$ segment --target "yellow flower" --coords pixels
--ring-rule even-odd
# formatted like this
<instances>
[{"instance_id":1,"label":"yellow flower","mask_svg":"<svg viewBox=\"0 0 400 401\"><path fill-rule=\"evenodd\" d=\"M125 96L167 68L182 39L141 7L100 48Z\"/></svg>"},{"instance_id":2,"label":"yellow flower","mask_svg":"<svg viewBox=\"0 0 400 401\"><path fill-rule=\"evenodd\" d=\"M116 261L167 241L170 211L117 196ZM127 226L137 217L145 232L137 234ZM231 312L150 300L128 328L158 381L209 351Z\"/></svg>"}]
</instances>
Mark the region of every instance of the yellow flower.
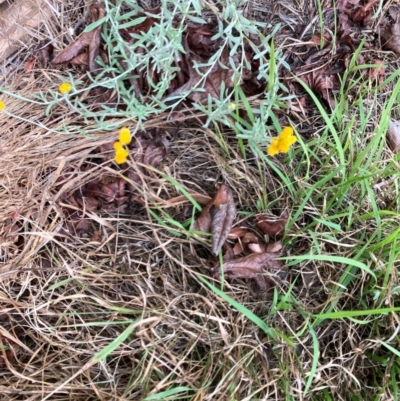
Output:
<instances>
[{"instance_id":1,"label":"yellow flower","mask_svg":"<svg viewBox=\"0 0 400 401\"><path fill-rule=\"evenodd\" d=\"M267 152L269 156L274 156L279 153L279 139L277 138L273 138L270 146L268 147Z\"/></svg>"},{"instance_id":2,"label":"yellow flower","mask_svg":"<svg viewBox=\"0 0 400 401\"><path fill-rule=\"evenodd\" d=\"M61 94L65 94L71 91L72 90L72 86L71 84L67 82L63 82L59 87L59 92L60 90Z\"/></svg>"},{"instance_id":3,"label":"yellow flower","mask_svg":"<svg viewBox=\"0 0 400 401\"><path fill-rule=\"evenodd\" d=\"M5 109L5 105L4 101L1 101L0 99L0 111L3 111Z\"/></svg>"},{"instance_id":4,"label":"yellow flower","mask_svg":"<svg viewBox=\"0 0 400 401\"><path fill-rule=\"evenodd\" d=\"M125 163L129 154L129 153L126 149L122 148L118 149L117 148L114 159L117 164L121 164Z\"/></svg>"},{"instance_id":5,"label":"yellow flower","mask_svg":"<svg viewBox=\"0 0 400 401\"><path fill-rule=\"evenodd\" d=\"M120 129L119 138L120 143L124 145L128 145L131 141L131 136L130 131L128 128L124 127Z\"/></svg>"},{"instance_id":6,"label":"yellow flower","mask_svg":"<svg viewBox=\"0 0 400 401\"><path fill-rule=\"evenodd\" d=\"M118 141L114 143L113 147L116 151L123 148L123 144L122 146L121 142Z\"/></svg>"},{"instance_id":7,"label":"yellow flower","mask_svg":"<svg viewBox=\"0 0 400 401\"><path fill-rule=\"evenodd\" d=\"M235 103L231 103L228 105L228 109L230 110L234 110L236 107Z\"/></svg>"},{"instance_id":8,"label":"yellow flower","mask_svg":"<svg viewBox=\"0 0 400 401\"><path fill-rule=\"evenodd\" d=\"M293 127L285 127L281 133L279 134L277 138L273 138L270 145L267 150L268 155L273 156L279 153L287 153L290 149L291 145L295 143L297 140L296 136L293 133Z\"/></svg>"},{"instance_id":9,"label":"yellow flower","mask_svg":"<svg viewBox=\"0 0 400 401\"><path fill-rule=\"evenodd\" d=\"M283 131L279 134L279 138L287 138L293 136L293 128L289 126L288 127L284 127Z\"/></svg>"}]
</instances>

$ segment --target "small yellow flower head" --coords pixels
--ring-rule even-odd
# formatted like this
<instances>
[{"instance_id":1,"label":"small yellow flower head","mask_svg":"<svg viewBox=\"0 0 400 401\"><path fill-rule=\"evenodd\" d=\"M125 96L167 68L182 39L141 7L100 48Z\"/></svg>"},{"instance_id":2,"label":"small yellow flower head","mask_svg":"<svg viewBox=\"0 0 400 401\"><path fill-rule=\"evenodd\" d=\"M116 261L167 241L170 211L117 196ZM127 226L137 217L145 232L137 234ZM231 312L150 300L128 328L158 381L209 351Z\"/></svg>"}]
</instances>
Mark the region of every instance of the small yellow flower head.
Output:
<instances>
[{"instance_id":1,"label":"small yellow flower head","mask_svg":"<svg viewBox=\"0 0 400 401\"><path fill-rule=\"evenodd\" d=\"M122 127L119 134L119 139L120 143L124 145L128 145L131 141L131 134L129 129L125 127Z\"/></svg>"},{"instance_id":2,"label":"small yellow flower head","mask_svg":"<svg viewBox=\"0 0 400 401\"><path fill-rule=\"evenodd\" d=\"M279 153L279 139L277 138L273 138L270 146L268 147L267 152L269 156L274 156Z\"/></svg>"},{"instance_id":3,"label":"small yellow flower head","mask_svg":"<svg viewBox=\"0 0 400 401\"><path fill-rule=\"evenodd\" d=\"M122 142L116 141L113 146L113 148L117 151L121 149L123 149L123 145L120 143Z\"/></svg>"},{"instance_id":4,"label":"small yellow flower head","mask_svg":"<svg viewBox=\"0 0 400 401\"><path fill-rule=\"evenodd\" d=\"M234 110L236 107L235 103L231 103L228 105L228 109L230 110Z\"/></svg>"},{"instance_id":5,"label":"small yellow flower head","mask_svg":"<svg viewBox=\"0 0 400 401\"><path fill-rule=\"evenodd\" d=\"M72 86L71 84L67 82L63 82L59 87L59 89L60 93L64 95L65 94L71 91L72 90Z\"/></svg>"},{"instance_id":6,"label":"small yellow flower head","mask_svg":"<svg viewBox=\"0 0 400 401\"><path fill-rule=\"evenodd\" d=\"M284 127L283 131L279 134L279 138L287 138L293 136L293 128L289 126L288 127Z\"/></svg>"},{"instance_id":7,"label":"small yellow flower head","mask_svg":"<svg viewBox=\"0 0 400 401\"><path fill-rule=\"evenodd\" d=\"M273 138L270 145L267 150L268 155L273 156L279 153L287 153L290 149L291 145L295 143L297 140L296 136L293 133L293 127L285 127L281 133L279 134L277 138Z\"/></svg>"},{"instance_id":8,"label":"small yellow flower head","mask_svg":"<svg viewBox=\"0 0 400 401\"><path fill-rule=\"evenodd\" d=\"M114 159L117 164L121 164L125 163L129 154L129 152L125 149L121 147L121 148L116 150L115 156Z\"/></svg>"},{"instance_id":9,"label":"small yellow flower head","mask_svg":"<svg viewBox=\"0 0 400 401\"><path fill-rule=\"evenodd\" d=\"M5 102L0 100L0 111L3 111L5 108Z\"/></svg>"}]
</instances>

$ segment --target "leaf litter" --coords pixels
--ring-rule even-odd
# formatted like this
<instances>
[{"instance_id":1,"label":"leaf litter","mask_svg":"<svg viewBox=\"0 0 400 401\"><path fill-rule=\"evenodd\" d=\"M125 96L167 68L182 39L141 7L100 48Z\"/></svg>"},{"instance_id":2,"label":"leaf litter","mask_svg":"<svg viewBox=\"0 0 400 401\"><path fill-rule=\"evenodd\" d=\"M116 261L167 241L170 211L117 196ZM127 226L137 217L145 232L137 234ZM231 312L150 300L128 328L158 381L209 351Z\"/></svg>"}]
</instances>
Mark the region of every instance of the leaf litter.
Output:
<instances>
[{"instance_id":1,"label":"leaf litter","mask_svg":"<svg viewBox=\"0 0 400 401\"><path fill-rule=\"evenodd\" d=\"M128 163L124 169L124 177L116 176L116 174L101 174L94 180L90 181L79 188L64 202L62 208L69 216L69 231L81 237L86 237L93 234L89 219L85 217L86 212L94 212L101 211L111 213L124 213L133 201L143 203L138 189L143 187L147 172L147 166L158 167L166 155L169 145L168 141L161 136L160 130L156 129L152 131L142 132L134 136L129 148L132 162ZM113 152L113 142L99 146L89 156L93 161L109 160L111 152ZM65 171L58 181L68 181L71 172ZM82 165L81 169L82 173L89 168L87 165Z\"/></svg>"},{"instance_id":2,"label":"leaf litter","mask_svg":"<svg viewBox=\"0 0 400 401\"><path fill-rule=\"evenodd\" d=\"M218 278L222 275L228 279L237 278L254 279L263 294L274 287L274 281L265 274L272 271L276 273L285 271L283 262L275 259L281 256L282 245L280 242L267 244L254 232L243 226L237 227L232 227L236 216L236 210L231 189L225 185L221 185L215 196L204 208L194 224L194 229L204 232L211 233L211 252L215 257L223 249L223 263L221 268L217 261L212 268L213 276ZM257 226L274 235L283 235L288 215L285 211L278 221L268 221L269 232L261 223L257 221ZM233 245L229 244L232 240L237 242ZM261 219L262 224L267 221Z\"/></svg>"},{"instance_id":3,"label":"leaf litter","mask_svg":"<svg viewBox=\"0 0 400 401\"><path fill-rule=\"evenodd\" d=\"M76 41L72 43L52 60L52 64L56 66L57 65L70 63L74 65L81 65L88 66L89 71L95 75L98 71L99 67L96 58L100 53L101 33L102 25L100 25L89 32L83 32ZM91 17L91 22L94 23L105 17L105 12L99 3L95 2L90 6L89 10Z\"/></svg>"},{"instance_id":4,"label":"leaf litter","mask_svg":"<svg viewBox=\"0 0 400 401\"><path fill-rule=\"evenodd\" d=\"M177 69L176 76L170 82L166 97L187 95L189 101L202 103L206 101L209 95L218 99L221 86L230 87L234 86L232 65L239 65L244 58L250 67L243 68L239 83L248 95L254 95L262 92L266 85L265 79L258 79L257 61L249 41L262 48L260 38L250 35L245 40L245 46L232 55L227 47L222 50L219 61L210 67L203 67L223 46L223 40L213 38L217 32L215 24L187 22L187 29L183 36L183 52L178 52L175 62ZM361 40L353 33L356 28L361 30L369 26L377 1L339 0L336 5L337 14L332 8L324 9L323 14L328 31L315 34L311 37L306 53L299 58L294 52L287 60L295 66L293 73L302 80L331 107L335 106L334 92L339 89L341 76L348 66L351 57ZM134 141L129 147L132 162L123 168L125 178L112 174L104 174L78 188L67 198L63 200L63 210L70 218L69 229L80 236L89 236L93 234L89 219L84 215L88 212L106 211L110 213L125 212L132 201L144 204L139 190L143 185L147 172L146 166L159 166L166 154L169 144L158 135L142 133L136 136ZM220 189L195 222L194 229L212 234L211 252L215 257L224 248L226 261L250 251L250 254L237 259L237 269L231 266L227 269L228 276L251 276L260 274L260 261L273 268L282 265L259 256L274 254L270 249L283 249L280 241L266 245L253 233L246 230L237 237L236 243L232 248L227 241L232 239L235 228L231 228L236 215L236 211L231 188L221 184ZM53 46L48 42L41 42L37 56L30 59L24 68L28 74L34 70L36 58L40 67L69 65L82 67L95 75L102 72L96 57L102 57L104 63L108 64L101 32L104 25L100 23L89 32L84 32L53 59ZM129 17L140 22L119 32L126 42L126 52L130 52L129 47L137 40L135 35L149 31L158 20L153 17L162 11L158 8L145 10ZM260 232L270 237L282 237L287 223L288 213L284 212L278 219L271 219L266 215L257 215L255 224ZM144 70L138 67L136 71L137 75L128 80L136 96L149 100L151 89L148 84ZM394 24L383 23L381 34L387 40L386 47L395 46L397 18ZM106 161L112 151L112 142L101 146L89 155L88 160ZM105 11L99 2L93 2L89 8L91 24L101 21L105 16ZM373 59L376 68L370 68L369 77L382 84L385 74L379 59ZM149 69L151 82L157 83L162 72ZM105 93L100 93L97 100L99 104L105 101ZM81 173L90 168L84 163L81 167ZM290 86L299 92L301 88L295 83ZM337 36L334 40L331 33L335 31L337 24ZM392 19L396 12L391 8ZM364 59L360 56L358 62L363 63ZM246 274L243 266L249 267ZM173 113L182 113L177 109ZM63 175L71 174L67 170Z\"/></svg>"},{"instance_id":5,"label":"leaf litter","mask_svg":"<svg viewBox=\"0 0 400 401\"><path fill-rule=\"evenodd\" d=\"M268 275L288 272L283 263L277 259L285 252L284 240L278 240L285 232L288 215L287 211L277 218L267 214L256 215L255 220L239 221L235 227L236 213L233 192L227 185L222 185L210 203L203 209L204 215L196 220L198 231L208 232L213 236L208 248L214 278L245 279L255 281L261 292L267 292L275 285ZM89 216L96 212L104 212L116 215L128 211L133 201L145 206L141 193L143 185L152 177L147 166L160 166L170 147L161 134L150 130L139 134L129 148L131 160L120 168L113 166L81 186L59 202L61 212L67 216L69 231L81 237L87 237L96 242L101 234ZM340 36L337 42L328 34L314 35L311 39L312 44L296 64L295 57L289 61L295 66L295 74L305 81L331 108L335 105L335 92L339 87L340 79L359 41L354 33L368 25L375 9L376 2L343 1L339 19ZM179 71L167 91L166 97L188 93L186 106L193 102L205 102L207 92L214 97L219 97L218 85L231 86L232 71L229 66L238 60L223 52L223 62L214 69L204 69L198 65L209 60L220 48L219 42L210 40L214 32L212 26L200 26L193 24L187 32L185 52L175 61ZM53 61L53 65L68 64L81 67L93 74L98 74L101 70L93 54L101 55L104 44L93 37L83 34L54 60L66 59L62 64ZM77 170L63 170L64 179L69 180L69 174L86 174L93 167L109 162L113 151L111 141L91 152ZM265 88L265 82L255 80L257 65L250 52L244 56L250 60L251 70L244 70L240 83L247 94L257 94ZM143 70L137 69L137 78L130 78L129 83L134 89L136 95L149 99L151 91ZM359 58L358 63L368 62L378 67L369 69L369 77L380 85L386 76L379 59L366 60ZM13 222L12 217L3 232L18 247L21 240L22 223ZM387 25L382 28L387 48L397 51L395 30L396 22L388 20ZM41 57L44 61L30 60L26 67L27 73L31 73L36 67L47 68L52 57L50 53ZM160 261L156 260L151 267L154 280L161 279L167 289L168 278L153 267ZM155 20L144 13L145 20L134 29L150 29ZM92 22L99 20L101 9L92 8ZM222 266L215 262L215 256L222 251ZM154 82L158 81L160 72L154 71L152 77ZM204 92L192 91L193 86L203 87ZM207 195L199 194L197 199L208 200ZM170 203L180 202L182 198L178 196ZM55 189L61 191L63 185L59 182ZM266 243L266 236L271 237L272 242ZM120 32L127 37L129 42L129 32ZM144 247L140 238L138 247ZM301 90L297 85L295 89L298 94ZM152 282L144 283L151 288ZM122 173L127 179L121 178Z\"/></svg>"},{"instance_id":6,"label":"leaf litter","mask_svg":"<svg viewBox=\"0 0 400 401\"><path fill-rule=\"evenodd\" d=\"M307 85L323 102L327 106L332 109L336 106L335 95L340 90L343 74L348 68L355 51L360 44L363 32L368 32L363 36L367 36L374 21L372 17L380 0L361 1L363 0L341 0L336 3L336 8L327 8L322 10L323 24L326 31L313 34L308 42L306 51L298 54L291 50L288 61L293 67L293 74ZM385 41L382 45L396 52L400 51L399 42L400 26L397 22L390 24L387 18L383 18L379 27L381 37ZM385 77L385 69L376 58L372 58L367 54L360 53L354 65L377 64L377 68L371 68L367 76L378 84L382 83ZM286 79L289 86L298 95L303 94L303 88L293 78L286 74ZM373 44L366 40L363 46L371 48ZM397 14L393 10L390 15ZM337 33L333 38L332 33ZM365 70L360 72L365 75Z\"/></svg>"}]
</instances>

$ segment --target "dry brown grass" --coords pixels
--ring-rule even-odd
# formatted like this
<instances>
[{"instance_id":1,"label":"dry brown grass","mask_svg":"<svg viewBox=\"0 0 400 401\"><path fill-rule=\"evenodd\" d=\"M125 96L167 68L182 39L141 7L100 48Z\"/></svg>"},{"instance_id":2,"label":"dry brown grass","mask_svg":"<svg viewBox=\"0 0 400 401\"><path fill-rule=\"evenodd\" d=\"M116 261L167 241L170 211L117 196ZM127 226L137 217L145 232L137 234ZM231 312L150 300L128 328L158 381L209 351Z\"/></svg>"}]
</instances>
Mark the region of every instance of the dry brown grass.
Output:
<instances>
[{"instance_id":1,"label":"dry brown grass","mask_svg":"<svg viewBox=\"0 0 400 401\"><path fill-rule=\"evenodd\" d=\"M210 280L211 259L207 246L193 238L171 233L174 228L165 217L163 226L149 213L149 209L160 215L160 208L182 224L192 217L192 207L186 200L171 201L182 194L160 172L180 183L188 192L212 196L221 182L232 188L238 211L254 213L266 187L271 206L278 212L301 202L288 194L279 179L267 165L250 157L243 161L234 133L226 132L223 141L213 130L200 128L200 123L165 125L163 116L144 124L147 129L159 127L170 142L169 154L157 171L147 172L140 190L147 207L133 201L126 213L86 213L100 236L81 238L64 233L68 218L63 211L63 205L72 192L102 174L118 176L123 173L112 168L112 158L99 164L91 162L90 155L99 145L112 142L118 132L98 132L90 136L74 134L64 135L54 132L62 125L84 126L84 121L67 107L59 104L47 118L44 109L33 104L21 108L20 101L2 96L9 112L20 118L0 113L0 225L3 229L0 245L0 338L14 340L13 351L0 366L0 399L5 401L28 400L142 400L147 396L181 386L189 387L187 400L285 400L326 399L322 389L328 389L333 400L347 400L349 395L363 397L374 392L374 363L365 353L381 353L381 344L371 341L371 327L347 320L326 321L314 329L320 345L320 357L310 394L302 396L313 358L312 335L305 329L293 347L282 340L275 343L253 323L199 282L197 275L202 274ZM224 284L224 291L258 315L269 325L291 337L305 327L304 312L317 313L336 296L332 291L345 269L344 265L306 261L294 267L286 280L278 280L278 291L284 295L296 278L290 297L296 300L296 307L271 312L272 299L268 295L256 296L251 286L240 280ZM7 79L8 90L30 95L59 84L58 72L44 70L41 75L22 77L20 65ZM61 42L61 35L82 13L81 2L57 3L64 18L49 20L38 36L51 38L55 46ZM111 343L133 320L139 318L140 322L133 334L105 359L98 363L90 363L92 357ZM313 238L306 233L289 235L285 253L301 254L313 248ZM326 240L323 251L328 254L346 256L349 248L357 245L357 232L367 228L363 225L346 234L343 249ZM338 301L343 309L356 308L360 287L369 282L362 273ZM319 213L312 200L297 222L300 228ZM386 316L387 335L399 325L395 317ZM13 224L12 217L17 210L20 232L4 230ZM380 400L389 400L392 394L386 389ZM309 186L298 177L297 188ZM281 166L290 173L295 163ZM19 60L26 60L26 51L20 50ZM84 173L80 169L84 163L90 166ZM289 12L292 23L300 23ZM303 130L304 122L298 121L298 128ZM260 6L253 11L260 16ZM236 221L247 218L243 213ZM363 212L371 211L366 204Z\"/></svg>"}]
</instances>

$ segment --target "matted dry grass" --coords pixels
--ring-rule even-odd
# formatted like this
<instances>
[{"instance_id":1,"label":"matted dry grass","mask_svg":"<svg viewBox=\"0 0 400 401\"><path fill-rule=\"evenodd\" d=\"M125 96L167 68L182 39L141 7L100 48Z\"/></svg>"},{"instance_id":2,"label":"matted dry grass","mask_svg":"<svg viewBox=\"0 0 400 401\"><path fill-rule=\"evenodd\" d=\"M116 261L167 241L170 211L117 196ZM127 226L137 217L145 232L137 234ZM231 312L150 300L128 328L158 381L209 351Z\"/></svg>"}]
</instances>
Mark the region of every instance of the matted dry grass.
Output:
<instances>
[{"instance_id":1,"label":"matted dry grass","mask_svg":"<svg viewBox=\"0 0 400 401\"><path fill-rule=\"evenodd\" d=\"M366 350L378 353L380 345L363 340L369 338L368 327L342 320L323 323L316 328L321 353L316 376L309 396L303 398L304 382L311 369L313 352L311 334L304 333L296 347L290 347L283 340L274 345L258 327L199 282L196 274L203 274L210 280L211 259L208 248L199 241L174 235L150 215L148 208L158 213L160 207L182 224L192 217L192 207L172 184L155 171L148 171L143 178L142 194L146 207L133 201L126 213L86 212L98 234L94 237L82 238L65 232L68 218L63 211L64 204L73 191L102 174L118 176L123 172L113 168L112 154L106 162L92 163L90 156L99 145L112 142L118 132L99 132L89 137L78 135L61 135L37 125L41 123L55 130L59 126L84 124L65 106L60 106L47 118L43 109L34 105L21 107L18 101L4 97L8 111L27 121L0 114L0 205L0 225L3 229L0 247L0 335L13 341L12 352L0 366L0 400L140 400L149 395L182 385L192 389L187 398L195 400L239 400L324 399L321 390L329 387L330 394L341 400L347 399L346 390L355 394L373 384L371 360L364 357ZM264 185L276 211L291 207L297 200L290 198L276 175L262 162L259 167L254 159L243 160L234 133L226 133L224 151L219 137L211 130L201 129L197 123L165 125L162 117L146 123L146 128L160 128L170 143L169 151L159 171L177 181L191 193L211 196L222 182L232 188L238 211L255 213ZM329 262L320 263L311 261L295 267L285 280L277 280L280 292L285 293L296 278L291 294L300 302L298 310L270 312L272 301L268 295L256 295L251 285L241 280L223 286L226 293L249 308L271 326L289 335L298 331L304 320L299 310L318 313L331 296L329 286L338 281L345 268ZM142 319L135 332L104 360L90 365L91 358L117 338L132 320ZM58 85L56 72L44 71L41 77L25 77L21 95ZM53 40L81 14L80 2L71 2L63 13L62 24L48 25ZM312 239L291 234L296 242L285 248L286 254L301 253L312 246ZM351 309L355 302L353 295L366 279L361 276L341 301L343 309ZM21 86L21 68L17 68L7 83L11 92ZM302 216L298 224L308 221L315 213L312 209ZM325 251L336 255L338 250L327 243ZM396 322L388 316L387 328L396 327ZM84 173L80 170L84 162L90 166ZM246 215L239 215L235 222L246 219ZM41 39L49 33L44 28Z\"/></svg>"}]
</instances>

